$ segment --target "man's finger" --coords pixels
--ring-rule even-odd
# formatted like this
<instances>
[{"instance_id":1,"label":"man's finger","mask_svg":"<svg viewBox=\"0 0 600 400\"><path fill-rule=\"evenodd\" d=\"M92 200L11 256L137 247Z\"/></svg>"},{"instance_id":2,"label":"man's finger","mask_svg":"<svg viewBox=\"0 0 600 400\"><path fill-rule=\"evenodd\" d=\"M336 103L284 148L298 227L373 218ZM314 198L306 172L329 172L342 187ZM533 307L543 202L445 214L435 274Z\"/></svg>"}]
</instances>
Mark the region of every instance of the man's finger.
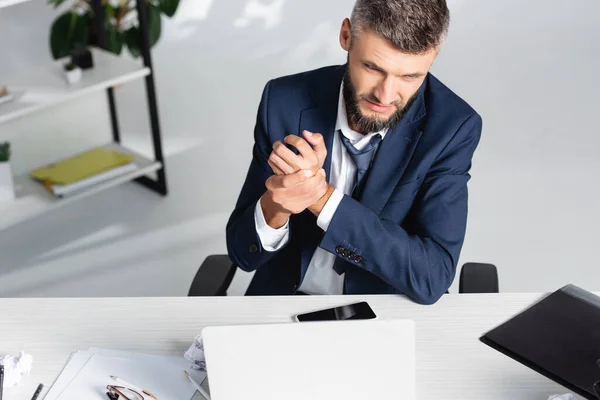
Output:
<instances>
[{"instance_id":1,"label":"man's finger","mask_svg":"<svg viewBox=\"0 0 600 400\"><path fill-rule=\"evenodd\" d=\"M302 138L298 136L294 135L289 135L283 140L288 144L294 146L300 153L303 158L311 164L315 164L318 159L316 153L308 142Z\"/></svg>"},{"instance_id":2,"label":"man's finger","mask_svg":"<svg viewBox=\"0 0 600 400\"><path fill-rule=\"evenodd\" d=\"M324 180L319 182L311 189L309 193L305 195L298 198L300 202L305 204L309 207L319 201L327 191L327 184Z\"/></svg>"},{"instance_id":3,"label":"man's finger","mask_svg":"<svg viewBox=\"0 0 600 400\"><path fill-rule=\"evenodd\" d=\"M272 175L266 180L265 185L268 190L273 191L284 189L285 189L284 182L284 178L292 175Z\"/></svg>"},{"instance_id":4,"label":"man's finger","mask_svg":"<svg viewBox=\"0 0 600 400\"><path fill-rule=\"evenodd\" d=\"M277 154L273 151L269 157L269 161L271 162L285 174L291 174L297 171L298 170L296 167L292 166L284 160Z\"/></svg>"},{"instance_id":5,"label":"man's finger","mask_svg":"<svg viewBox=\"0 0 600 400\"><path fill-rule=\"evenodd\" d=\"M313 175L311 170L301 170L300 171L290 174L285 175L281 177L282 187L286 188L290 188L295 186L308 180L312 179Z\"/></svg>"},{"instance_id":6,"label":"man's finger","mask_svg":"<svg viewBox=\"0 0 600 400\"><path fill-rule=\"evenodd\" d=\"M268 162L269 165L273 171L276 175L285 175L285 172L283 171L279 168L269 159Z\"/></svg>"},{"instance_id":7,"label":"man's finger","mask_svg":"<svg viewBox=\"0 0 600 400\"><path fill-rule=\"evenodd\" d=\"M305 208L307 208L313 205L319 201L327 191L327 184L322 182L316 186L313 190L308 193L295 197L295 200Z\"/></svg>"},{"instance_id":8,"label":"man's finger","mask_svg":"<svg viewBox=\"0 0 600 400\"><path fill-rule=\"evenodd\" d=\"M273 152L278 156L291 167L292 167L293 171L289 172L295 172L299 170L304 169L302 164L303 162L302 157L298 156L292 151L285 146L281 141L277 141L273 146Z\"/></svg>"},{"instance_id":9,"label":"man's finger","mask_svg":"<svg viewBox=\"0 0 600 400\"><path fill-rule=\"evenodd\" d=\"M308 170L301 170L291 174L279 175L273 175L268 178L266 182L266 187L270 190L287 189L292 188L297 185L302 183L307 180L313 177L312 171Z\"/></svg>"},{"instance_id":10,"label":"man's finger","mask_svg":"<svg viewBox=\"0 0 600 400\"><path fill-rule=\"evenodd\" d=\"M305 199L310 198L317 189L319 185L323 183L325 179L325 172L321 169L314 175L304 181L297 184L289 190L290 195L294 197L305 198Z\"/></svg>"},{"instance_id":11,"label":"man's finger","mask_svg":"<svg viewBox=\"0 0 600 400\"><path fill-rule=\"evenodd\" d=\"M324 141L323 136L319 133L313 133L308 130L303 131L303 135L306 139L312 146L313 149L317 155L317 156L322 166L327 154L327 150Z\"/></svg>"}]
</instances>

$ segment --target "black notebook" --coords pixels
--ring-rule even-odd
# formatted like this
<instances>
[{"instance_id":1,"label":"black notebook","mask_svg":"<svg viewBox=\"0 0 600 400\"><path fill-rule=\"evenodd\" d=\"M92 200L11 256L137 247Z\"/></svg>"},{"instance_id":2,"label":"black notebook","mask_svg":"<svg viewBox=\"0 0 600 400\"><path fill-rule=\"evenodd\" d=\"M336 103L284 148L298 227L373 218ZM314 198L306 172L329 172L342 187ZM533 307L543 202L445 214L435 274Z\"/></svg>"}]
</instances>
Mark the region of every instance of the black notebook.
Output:
<instances>
[{"instance_id":1,"label":"black notebook","mask_svg":"<svg viewBox=\"0 0 600 400\"><path fill-rule=\"evenodd\" d=\"M582 396L588 399L597 399L593 385L600 380L600 369L598 364L600 357L600 297L573 285L568 285L553 293L500 326L485 334L480 340L486 344Z\"/></svg>"}]
</instances>

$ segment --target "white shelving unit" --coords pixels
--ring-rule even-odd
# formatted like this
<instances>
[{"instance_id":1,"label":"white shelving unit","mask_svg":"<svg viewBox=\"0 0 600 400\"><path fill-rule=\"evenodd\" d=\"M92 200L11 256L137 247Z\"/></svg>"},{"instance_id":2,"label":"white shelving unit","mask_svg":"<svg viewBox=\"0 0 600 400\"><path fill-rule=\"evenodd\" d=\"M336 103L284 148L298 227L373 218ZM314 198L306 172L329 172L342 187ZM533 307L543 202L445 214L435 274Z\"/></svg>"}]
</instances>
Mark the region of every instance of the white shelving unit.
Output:
<instances>
[{"instance_id":1,"label":"white shelving unit","mask_svg":"<svg viewBox=\"0 0 600 400\"><path fill-rule=\"evenodd\" d=\"M80 82L74 85L68 85L62 69L67 59L55 61L50 60L45 64L30 67L2 77L2 84L6 84L13 98L10 102L0 104L0 124L8 122L46 108L96 92L103 91L128 82L146 77L151 74L151 64L149 49L144 56L144 63L118 56L103 50L94 48L92 52L94 67L84 71ZM13 201L0 203L0 231L27 220L116 186L137 179L146 186L154 184L147 175L154 172L162 175L164 184L164 166L162 162L148 159L121 146L116 141L103 147L134 155L137 169L132 172L121 175L111 180L103 182L63 198L54 197L42 184L30 178L29 174L14 177L17 198ZM156 112L153 108L154 136L156 152L156 136L158 136L158 145L160 150L160 137ZM33 0L0 0L0 9L17 4ZM150 76L150 83L145 84L150 84L153 96L153 82ZM162 195L166 193L166 187L163 187ZM162 161L162 149L159 156Z\"/></svg>"},{"instance_id":2,"label":"white shelving unit","mask_svg":"<svg viewBox=\"0 0 600 400\"><path fill-rule=\"evenodd\" d=\"M30 1L32 0L0 0L0 9L5 7L9 7L10 6L15 5L26 2Z\"/></svg>"},{"instance_id":3,"label":"white shelving unit","mask_svg":"<svg viewBox=\"0 0 600 400\"><path fill-rule=\"evenodd\" d=\"M0 230L4 229L27 220L44 214L107 189L111 188L156 171L161 167L161 163L150 160L125 148L113 142L102 147L136 156L134 162L137 167L135 171L121 175L114 179L98 184L69 196L59 198L50 193L44 186L32 179L27 174L15 177L15 185L17 200L0 204Z\"/></svg>"},{"instance_id":4,"label":"white shelving unit","mask_svg":"<svg viewBox=\"0 0 600 400\"><path fill-rule=\"evenodd\" d=\"M137 79L143 78L150 73L150 69L142 66L137 62L121 57L100 49L92 49L92 54L94 61L94 68L83 71L82 80L77 84L69 85L64 76L62 69L67 60L50 61L46 64L33 67L2 78L3 82L7 83L10 91L14 97L12 101L0 105L0 124L5 123L12 120L60 103Z\"/></svg>"}]
</instances>

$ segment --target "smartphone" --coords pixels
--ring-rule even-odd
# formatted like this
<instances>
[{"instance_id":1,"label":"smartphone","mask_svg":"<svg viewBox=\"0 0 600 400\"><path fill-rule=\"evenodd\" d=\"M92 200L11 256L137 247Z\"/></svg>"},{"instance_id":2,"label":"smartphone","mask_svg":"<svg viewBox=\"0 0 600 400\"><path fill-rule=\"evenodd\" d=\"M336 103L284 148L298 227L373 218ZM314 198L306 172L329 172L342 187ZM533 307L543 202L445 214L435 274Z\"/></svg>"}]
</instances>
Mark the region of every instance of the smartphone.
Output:
<instances>
[{"instance_id":1,"label":"smartphone","mask_svg":"<svg viewBox=\"0 0 600 400\"><path fill-rule=\"evenodd\" d=\"M366 319L375 319L376 315L367 302L360 302L349 305L302 314L295 316L295 320L299 322L317 321L355 320Z\"/></svg>"}]
</instances>

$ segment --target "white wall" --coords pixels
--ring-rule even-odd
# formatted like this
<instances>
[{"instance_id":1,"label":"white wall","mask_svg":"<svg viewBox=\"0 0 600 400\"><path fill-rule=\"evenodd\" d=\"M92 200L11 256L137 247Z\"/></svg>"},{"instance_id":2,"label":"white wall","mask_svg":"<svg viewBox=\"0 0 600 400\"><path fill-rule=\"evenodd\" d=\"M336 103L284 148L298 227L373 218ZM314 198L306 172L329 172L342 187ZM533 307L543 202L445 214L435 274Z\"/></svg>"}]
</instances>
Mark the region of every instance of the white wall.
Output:
<instances>
[{"instance_id":1,"label":"white wall","mask_svg":"<svg viewBox=\"0 0 600 400\"><path fill-rule=\"evenodd\" d=\"M452 36L435 69L442 79L475 106L484 117L484 135L474 161L468 234L461 261L478 260L496 263L500 267L502 289L509 291L551 290L570 281L595 290L600 289L600 277L596 249L600 219L598 179L600 156L596 113L600 106L597 91L600 85L597 15L600 11L600 2L580 0L570 2L541 0L497 2L464 1L454 8Z\"/></svg>"},{"instance_id":2,"label":"white wall","mask_svg":"<svg viewBox=\"0 0 600 400\"><path fill-rule=\"evenodd\" d=\"M163 199L135 185L124 186L0 233L0 296L184 295L200 262L207 254L225 251L224 226L242 183L251 154L253 122L262 87L268 78L345 61L345 55L337 43L339 25L352 8L352 0L183 0L176 17L165 24L162 38L153 53L171 196ZM502 291L546 291L570 282L600 291L600 279L594 255L595 228L600 222L594 176L600 171L599 139L593 121L599 103L594 89L600 87L597 20L600 4L594 0L579 0L567 3L559 0L506 0L502 2L451 0L452 23L449 41L433 68L436 75L474 106L484 117L484 135L474 161L468 234L461 261L493 262L500 267ZM98 94L0 126L0 137L13 140L17 173L92 145L110 140L105 95ZM6 71L49 59L48 28L56 12L40 0L0 10L0 82ZM141 82L118 87L118 102L125 144L148 153L148 125ZM249 276L238 274L232 293L242 293Z\"/></svg>"}]
</instances>

